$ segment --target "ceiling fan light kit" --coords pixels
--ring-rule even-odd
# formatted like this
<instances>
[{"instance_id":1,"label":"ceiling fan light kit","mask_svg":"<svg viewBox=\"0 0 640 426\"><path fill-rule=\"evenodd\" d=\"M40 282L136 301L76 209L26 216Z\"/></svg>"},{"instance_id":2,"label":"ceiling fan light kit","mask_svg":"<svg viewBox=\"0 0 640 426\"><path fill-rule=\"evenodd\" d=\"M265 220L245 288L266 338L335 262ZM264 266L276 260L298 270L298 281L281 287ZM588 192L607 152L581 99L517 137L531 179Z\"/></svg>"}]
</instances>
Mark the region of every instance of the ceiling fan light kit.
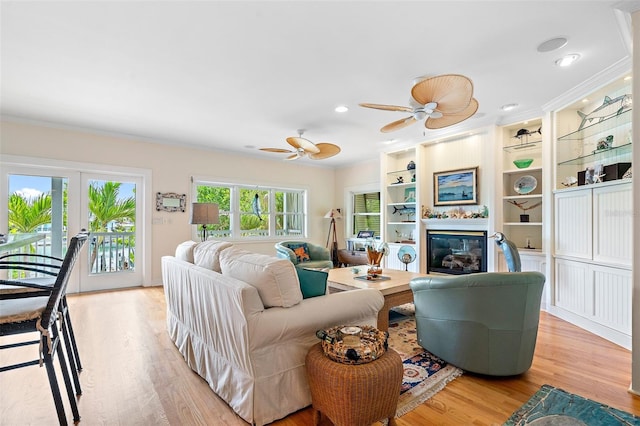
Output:
<instances>
[{"instance_id":1,"label":"ceiling fan light kit","mask_svg":"<svg viewBox=\"0 0 640 426\"><path fill-rule=\"evenodd\" d=\"M438 129L446 127L462 122L476 113L478 109L478 102L473 96L473 83L468 77L458 74L448 74L425 78L419 81L412 87L411 94L412 99L410 103L413 107L365 103L359 105L368 108L393 111L408 112L411 116L389 123L381 128L381 132L391 132L408 126L418 121L425 120L424 126L429 129Z\"/></svg>"}]
</instances>

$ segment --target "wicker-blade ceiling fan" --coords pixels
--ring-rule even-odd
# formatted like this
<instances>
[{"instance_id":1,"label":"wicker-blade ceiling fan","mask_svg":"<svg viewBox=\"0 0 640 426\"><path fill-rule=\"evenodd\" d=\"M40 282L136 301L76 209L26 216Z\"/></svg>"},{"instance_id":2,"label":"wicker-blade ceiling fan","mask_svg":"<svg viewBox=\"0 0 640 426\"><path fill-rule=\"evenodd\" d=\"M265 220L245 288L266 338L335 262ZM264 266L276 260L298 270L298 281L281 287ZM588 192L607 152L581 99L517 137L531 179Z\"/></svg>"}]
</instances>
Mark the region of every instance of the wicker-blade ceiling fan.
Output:
<instances>
[{"instance_id":1,"label":"wicker-blade ceiling fan","mask_svg":"<svg viewBox=\"0 0 640 426\"><path fill-rule=\"evenodd\" d=\"M429 129L438 129L450 126L461 122L475 114L478 108L478 102L473 96L473 83L468 77L457 74L447 74L423 79L414 85L411 92L410 106L401 106L366 103L360 103L361 107L392 111L409 112L409 116L383 126L380 130L385 133L401 129L425 118L425 127Z\"/></svg>"},{"instance_id":2,"label":"wicker-blade ceiling fan","mask_svg":"<svg viewBox=\"0 0 640 426\"><path fill-rule=\"evenodd\" d=\"M305 129L298 130L299 137L289 137L285 140L296 150L277 148L259 148L263 151L278 153L287 153L291 154L284 159L286 160L294 160L306 156L311 159L316 160L321 160L329 158L338 154L342 150L337 145L325 142L319 143L314 143L302 137Z\"/></svg>"}]
</instances>

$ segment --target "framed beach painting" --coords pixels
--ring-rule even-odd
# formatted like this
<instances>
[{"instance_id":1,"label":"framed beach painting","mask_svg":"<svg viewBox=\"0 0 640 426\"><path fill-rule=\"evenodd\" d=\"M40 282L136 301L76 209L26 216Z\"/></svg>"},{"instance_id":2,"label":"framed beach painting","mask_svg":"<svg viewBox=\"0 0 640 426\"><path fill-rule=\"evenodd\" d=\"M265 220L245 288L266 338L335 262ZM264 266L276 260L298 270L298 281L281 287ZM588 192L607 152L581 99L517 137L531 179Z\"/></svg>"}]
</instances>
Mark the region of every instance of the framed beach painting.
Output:
<instances>
[{"instance_id":1,"label":"framed beach painting","mask_svg":"<svg viewBox=\"0 0 640 426\"><path fill-rule=\"evenodd\" d=\"M463 169L448 171L434 173L434 206L478 204L478 194L477 175L478 167Z\"/></svg>"}]
</instances>

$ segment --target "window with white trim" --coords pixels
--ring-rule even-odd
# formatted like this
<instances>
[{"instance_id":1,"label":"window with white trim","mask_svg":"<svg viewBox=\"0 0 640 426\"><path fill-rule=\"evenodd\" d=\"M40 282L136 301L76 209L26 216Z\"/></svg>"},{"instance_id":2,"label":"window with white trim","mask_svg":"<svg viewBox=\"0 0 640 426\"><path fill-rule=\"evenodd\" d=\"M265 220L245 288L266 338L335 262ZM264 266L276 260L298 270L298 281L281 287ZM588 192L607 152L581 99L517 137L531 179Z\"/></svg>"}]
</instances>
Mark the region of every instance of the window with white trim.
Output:
<instances>
[{"instance_id":1,"label":"window with white trim","mask_svg":"<svg viewBox=\"0 0 640 426\"><path fill-rule=\"evenodd\" d=\"M219 207L219 223L207 225L207 236L215 239L232 238L265 238L291 236L302 238L307 237L307 217L306 210L307 190L267 187L259 187L240 184L236 184L196 181L194 185L196 195L193 201L217 203Z\"/></svg>"},{"instance_id":2,"label":"window with white trim","mask_svg":"<svg viewBox=\"0 0 640 426\"><path fill-rule=\"evenodd\" d=\"M380 192L364 192L362 193L353 193L352 201L353 223L352 235L357 236L359 231L375 231L375 236L379 238L381 229L380 226L381 221L380 200Z\"/></svg>"}]
</instances>

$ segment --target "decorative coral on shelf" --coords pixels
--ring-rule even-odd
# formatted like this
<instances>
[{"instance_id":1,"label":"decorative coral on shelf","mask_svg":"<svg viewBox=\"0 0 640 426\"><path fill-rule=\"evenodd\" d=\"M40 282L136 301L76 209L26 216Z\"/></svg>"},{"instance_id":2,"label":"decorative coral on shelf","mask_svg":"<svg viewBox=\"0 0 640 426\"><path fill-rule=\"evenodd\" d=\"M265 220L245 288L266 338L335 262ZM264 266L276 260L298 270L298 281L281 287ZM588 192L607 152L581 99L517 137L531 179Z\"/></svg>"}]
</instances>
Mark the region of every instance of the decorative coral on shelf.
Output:
<instances>
[{"instance_id":1,"label":"decorative coral on shelf","mask_svg":"<svg viewBox=\"0 0 640 426\"><path fill-rule=\"evenodd\" d=\"M528 201L519 202L515 200L508 200L508 202L514 205L522 210L523 212L534 208L541 205L542 203L543 202L538 202L534 204L529 206L525 206L525 205Z\"/></svg>"},{"instance_id":2,"label":"decorative coral on shelf","mask_svg":"<svg viewBox=\"0 0 640 426\"><path fill-rule=\"evenodd\" d=\"M515 200L506 200L510 203L519 208L524 212L520 216L520 222L529 222L529 215L525 213L527 211L541 205L542 203L541 201L529 206L525 206L525 204L529 201L525 201L519 202Z\"/></svg>"}]
</instances>

